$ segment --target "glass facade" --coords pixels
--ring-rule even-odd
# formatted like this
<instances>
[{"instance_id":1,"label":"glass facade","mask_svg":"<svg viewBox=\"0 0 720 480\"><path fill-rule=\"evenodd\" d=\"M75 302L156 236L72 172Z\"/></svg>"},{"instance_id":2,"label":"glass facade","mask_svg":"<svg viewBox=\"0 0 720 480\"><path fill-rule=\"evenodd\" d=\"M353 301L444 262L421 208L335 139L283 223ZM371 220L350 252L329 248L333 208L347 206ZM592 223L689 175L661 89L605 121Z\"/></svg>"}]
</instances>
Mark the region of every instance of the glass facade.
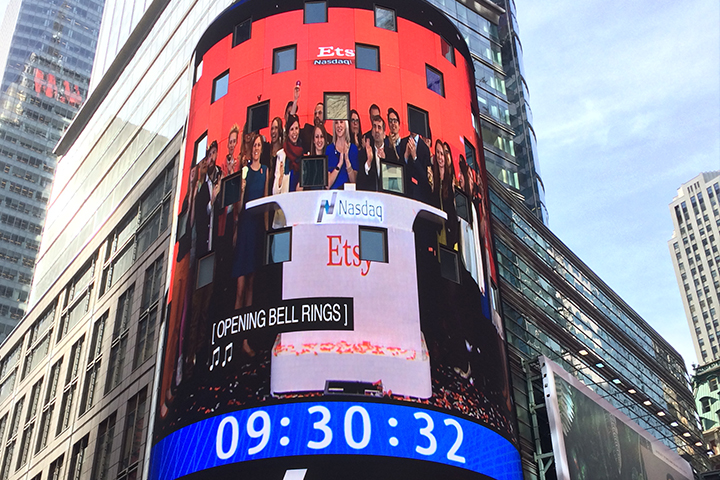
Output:
<instances>
[{"instance_id":1,"label":"glass facade","mask_svg":"<svg viewBox=\"0 0 720 480\"><path fill-rule=\"evenodd\" d=\"M549 231L495 181L491 181L489 191L503 314L510 352L531 363L541 354L549 357L669 447L681 454L703 456L704 448L695 444L701 439L696 410L683 360L677 352L578 259ZM524 416L521 403L518 408L520 430L533 439L528 414ZM525 383L521 374L515 384L516 390ZM692 466L702 469L702 459Z\"/></svg>"},{"instance_id":2,"label":"glass facade","mask_svg":"<svg viewBox=\"0 0 720 480\"><path fill-rule=\"evenodd\" d=\"M32 292L31 303L39 299L80 250L114 212L120 200L124 198L184 124L188 105L187 92L192 78L188 60L183 62L177 59L189 59L202 31L225 7L226 3L206 1L165 10L102 102L91 122L63 157L54 185L50 206L52 213L46 226ZM106 174L102 176L96 175L100 164Z\"/></svg>"},{"instance_id":3,"label":"glass facade","mask_svg":"<svg viewBox=\"0 0 720 480\"><path fill-rule=\"evenodd\" d=\"M90 91L94 90L116 57L118 53L145 13L152 2L148 0L118 0L109 3L103 16L105 20L101 26L97 43L97 58L94 63L89 87Z\"/></svg>"},{"instance_id":4,"label":"glass facade","mask_svg":"<svg viewBox=\"0 0 720 480\"><path fill-rule=\"evenodd\" d=\"M104 0L28 0L20 5L15 26L3 25L10 31L2 33L9 38L7 59L0 89L0 248L0 340L4 339L26 312L30 288L57 159L53 152L54 147L87 96L88 85L103 8Z\"/></svg>"},{"instance_id":5,"label":"glass facade","mask_svg":"<svg viewBox=\"0 0 720 480\"><path fill-rule=\"evenodd\" d=\"M513 0L492 0L484 3L480 9L488 18L454 0L428 0L449 16L461 32L473 55L477 88L477 97L480 111L485 160L488 172L512 190L521 194L527 207L544 223L548 224L548 213L545 206L544 187L541 179L536 144L536 136L532 126L532 114L528 101L528 88L523 75L522 47L518 35L518 28Z\"/></svg>"}]
</instances>

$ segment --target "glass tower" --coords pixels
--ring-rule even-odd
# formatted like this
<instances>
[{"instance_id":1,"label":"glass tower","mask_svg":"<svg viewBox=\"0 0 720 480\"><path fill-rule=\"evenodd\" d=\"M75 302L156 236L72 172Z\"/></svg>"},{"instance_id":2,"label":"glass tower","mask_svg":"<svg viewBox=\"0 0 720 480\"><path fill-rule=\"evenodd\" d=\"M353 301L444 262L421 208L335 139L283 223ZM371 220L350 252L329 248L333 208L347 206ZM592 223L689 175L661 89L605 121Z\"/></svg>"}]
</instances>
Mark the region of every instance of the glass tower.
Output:
<instances>
[{"instance_id":1,"label":"glass tower","mask_svg":"<svg viewBox=\"0 0 720 480\"><path fill-rule=\"evenodd\" d=\"M673 347L576 256L514 196L493 179L489 178L492 224L503 315L514 378L516 408L520 432L525 432L529 443L543 437L542 422L536 415L543 397L540 375L535 365L538 355L546 355L671 449L676 451L698 471L704 471L708 465L689 378L682 358ZM537 444L530 471L543 469L542 447Z\"/></svg>"},{"instance_id":2,"label":"glass tower","mask_svg":"<svg viewBox=\"0 0 720 480\"><path fill-rule=\"evenodd\" d=\"M25 0L18 7L14 2L8 9L8 15L18 14L14 29L3 33L9 40L6 52L7 56L0 92L0 239L0 339L4 339L25 313L54 173L58 161L52 150L86 98L104 0Z\"/></svg>"},{"instance_id":3,"label":"glass tower","mask_svg":"<svg viewBox=\"0 0 720 480\"><path fill-rule=\"evenodd\" d=\"M476 11L454 0L428 0L446 13L457 26L469 47L474 59L477 95L481 118L479 128L482 134L484 145L484 155L487 171L501 182L515 195L522 200L531 212L547 226L548 214L545 204L544 187L540 174L536 144L536 136L532 126L532 112L528 103L529 93L523 70L522 47L519 37L514 0L495 0L476 3Z\"/></svg>"}]
</instances>

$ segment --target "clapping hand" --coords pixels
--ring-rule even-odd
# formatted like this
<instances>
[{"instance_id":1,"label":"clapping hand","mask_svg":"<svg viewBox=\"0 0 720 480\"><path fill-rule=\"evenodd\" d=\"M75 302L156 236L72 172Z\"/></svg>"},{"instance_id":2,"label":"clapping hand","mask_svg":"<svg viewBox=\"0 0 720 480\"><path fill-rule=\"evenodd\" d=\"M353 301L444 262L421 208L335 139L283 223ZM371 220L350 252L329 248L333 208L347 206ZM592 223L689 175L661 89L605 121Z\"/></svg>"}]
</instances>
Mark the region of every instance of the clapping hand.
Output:
<instances>
[{"instance_id":1,"label":"clapping hand","mask_svg":"<svg viewBox=\"0 0 720 480\"><path fill-rule=\"evenodd\" d=\"M373 154L372 147L369 139L365 137L364 144L367 156L367 160L366 162L368 167L370 167L372 162Z\"/></svg>"},{"instance_id":2,"label":"clapping hand","mask_svg":"<svg viewBox=\"0 0 720 480\"><path fill-rule=\"evenodd\" d=\"M416 157L416 144L414 139L412 136L408 138L408 143L407 141L405 152L405 156L406 160L414 160Z\"/></svg>"}]
</instances>

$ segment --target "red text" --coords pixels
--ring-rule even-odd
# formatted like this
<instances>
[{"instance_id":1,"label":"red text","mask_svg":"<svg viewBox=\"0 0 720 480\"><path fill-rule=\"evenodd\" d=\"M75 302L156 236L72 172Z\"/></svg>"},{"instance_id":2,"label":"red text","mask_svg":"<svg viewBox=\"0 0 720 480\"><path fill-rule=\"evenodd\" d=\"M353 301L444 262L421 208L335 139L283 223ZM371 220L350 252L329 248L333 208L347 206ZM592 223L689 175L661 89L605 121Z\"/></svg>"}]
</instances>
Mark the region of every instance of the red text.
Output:
<instances>
[{"instance_id":1,"label":"red text","mask_svg":"<svg viewBox=\"0 0 720 480\"><path fill-rule=\"evenodd\" d=\"M370 261L360 259L359 245L350 245L347 240L343 241L342 236L338 235L328 235L329 248L328 253L328 266L361 267L360 275L365 276L369 273Z\"/></svg>"}]
</instances>

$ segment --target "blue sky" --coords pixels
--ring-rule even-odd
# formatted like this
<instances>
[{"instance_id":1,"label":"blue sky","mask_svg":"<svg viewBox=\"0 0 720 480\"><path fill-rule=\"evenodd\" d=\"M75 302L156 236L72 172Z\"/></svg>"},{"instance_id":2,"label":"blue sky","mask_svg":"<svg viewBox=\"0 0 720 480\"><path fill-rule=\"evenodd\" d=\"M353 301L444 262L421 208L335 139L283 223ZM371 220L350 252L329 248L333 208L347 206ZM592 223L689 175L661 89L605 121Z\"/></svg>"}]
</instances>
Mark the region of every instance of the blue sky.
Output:
<instances>
[{"instance_id":1,"label":"blue sky","mask_svg":"<svg viewBox=\"0 0 720 480\"><path fill-rule=\"evenodd\" d=\"M538 142L538 153L552 231L683 355L689 368L696 360L667 244L673 231L668 207L680 185L703 171L720 170L720 1L673 2L669 1L599 2L516 0L520 39L523 45L525 72Z\"/></svg>"}]
</instances>

